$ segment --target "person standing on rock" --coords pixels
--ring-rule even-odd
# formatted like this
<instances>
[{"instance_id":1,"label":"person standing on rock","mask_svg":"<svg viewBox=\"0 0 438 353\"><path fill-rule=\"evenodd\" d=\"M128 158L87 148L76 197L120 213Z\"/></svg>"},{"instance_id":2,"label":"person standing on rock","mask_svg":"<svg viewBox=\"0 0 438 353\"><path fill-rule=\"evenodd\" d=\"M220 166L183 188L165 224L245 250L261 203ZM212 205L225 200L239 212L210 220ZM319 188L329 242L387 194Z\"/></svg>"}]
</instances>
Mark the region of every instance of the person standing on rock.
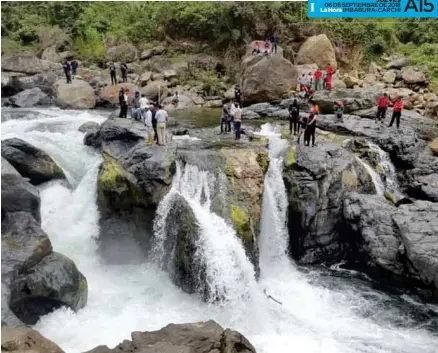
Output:
<instances>
[{"instance_id":1,"label":"person standing on rock","mask_svg":"<svg viewBox=\"0 0 438 353\"><path fill-rule=\"evenodd\" d=\"M277 49L279 41L279 37L275 34L273 34L270 39L271 45L271 53L273 53L277 54Z\"/></svg>"},{"instance_id":2,"label":"person standing on rock","mask_svg":"<svg viewBox=\"0 0 438 353\"><path fill-rule=\"evenodd\" d=\"M264 55L269 55L270 43L266 38L264 45Z\"/></svg>"},{"instance_id":3,"label":"person standing on rock","mask_svg":"<svg viewBox=\"0 0 438 353\"><path fill-rule=\"evenodd\" d=\"M127 118L127 112L128 108L127 97L123 88L122 87L119 91L119 97L120 111L119 118Z\"/></svg>"},{"instance_id":4,"label":"person standing on rock","mask_svg":"<svg viewBox=\"0 0 438 353\"><path fill-rule=\"evenodd\" d=\"M224 105L223 108L221 116L220 127L220 134L231 132L231 115L229 112L227 105ZM224 124L225 126L225 131L224 128Z\"/></svg>"},{"instance_id":5,"label":"person standing on rock","mask_svg":"<svg viewBox=\"0 0 438 353\"><path fill-rule=\"evenodd\" d=\"M388 107L388 95L387 93L383 93L385 94L378 98L377 107L376 122L376 124L378 120L381 124L382 123L386 116L386 112Z\"/></svg>"},{"instance_id":6,"label":"person standing on rock","mask_svg":"<svg viewBox=\"0 0 438 353\"><path fill-rule=\"evenodd\" d=\"M236 85L235 90L235 100L239 105L241 104L241 100L242 94L241 90L238 85L237 87Z\"/></svg>"},{"instance_id":7,"label":"person standing on rock","mask_svg":"<svg viewBox=\"0 0 438 353\"><path fill-rule=\"evenodd\" d=\"M292 134L292 129L294 134L295 135L299 134L300 127L299 124L299 107L297 99L294 99L293 103L289 106L288 111L289 109L289 120L290 134Z\"/></svg>"},{"instance_id":8,"label":"person standing on rock","mask_svg":"<svg viewBox=\"0 0 438 353\"><path fill-rule=\"evenodd\" d=\"M144 122L146 129L147 137L146 141L146 145L150 145L149 146L153 144L154 140L155 133L152 121L152 111L149 109L148 109L145 114L144 118Z\"/></svg>"},{"instance_id":9,"label":"person standing on rock","mask_svg":"<svg viewBox=\"0 0 438 353\"><path fill-rule=\"evenodd\" d=\"M236 140L240 140L241 132L242 112L242 109L241 109L239 104L236 104L236 106L234 114L234 122L235 138Z\"/></svg>"},{"instance_id":10,"label":"person standing on rock","mask_svg":"<svg viewBox=\"0 0 438 353\"><path fill-rule=\"evenodd\" d=\"M157 107L153 104L151 104L150 111L151 109L152 117L152 124L154 132L154 141L158 143L158 139L157 124L156 114L157 112Z\"/></svg>"},{"instance_id":11,"label":"person standing on rock","mask_svg":"<svg viewBox=\"0 0 438 353\"><path fill-rule=\"evenodd\" d=\"M321 90L322 88L322 72L319 68L315 71L314 76L314 80L315 90Z\"/></svg>"},{"instance_id":12,"label":"person standing on rock","mask_svg":"<svg viewBox=\"0 0 438 353\"><path fill-rule=\"evenodd\" d=\"M128 69L126 63L122 62L120 66L120 67L122 78L123 83L127 83L127 71Z\"/></svg>"},{"instance_id":13,"label":"person standing on rock","mask_svg":"<svg viewBox=\"0 0 438 353\"><path fill-rule=\"evenodd\" d=\"M66 60L65 60L62 66L66 77L66 82L67 84L72 83L71 78L71 67L70 63Z\"/></svg>"},{"instance_id":14,"label":"person standing on rock","mask_svg":"<svg viewBox=\"0 0 438 353\"><path fill-rule=\"evenodd\" d=\"M141 97L140 96L140 92L136 91L134 97L132 98L131 105L132 110L131 111L131 116L134 120L139 121L141 118L141 112L140 101Z\"/></svg>"},{"instance_id":15,"label":"person standing on rock","mask_svg":"<svg viewBox=\"0 0 438 353\"><path fill-rule=\"evenodd\" d=\"M111 62L109 66L109 71L111 79L111 83L112 85L116 85L117 84L116 73L116 68L113 62Z\"/></svg>"},{"instance_id":16,"label":"person standing on rock","mask_svg":"<svg viewBox=\"0 0 438 353\"><path fill-rule=\"evenodd\" d=\"M159 108L156 114L157 125L158 141L158 145L163 146L167 145L166 144L166 125L168 118L168 114L163 108L160 104L158 107Z\"/></svg>"},{"instance_id":17,"label":"person standing on rock","mask_svg":"<svg viewBox=\"0 0 438 353\"><path fill-rule=\"evenodd\" d=\"M388 127L390 127L393 125L394 121L396 121L396 125L398 130L400 126L401 113L403 108L403 102L401 98L399 96L394 103L393 110L392 118L390 123Z\"/></svg>"},{"instance_id":18,"label":"person standing on rock","mask_svg":"<svg viewBox=\"0 0 438 353\"><path fill-rule=\"evenodd\" d=\"M139 102L141 113L142 120L144 121L146 112L149 110L149 105L148 107L149 102L145 95L143 94L141 94L141 98L140 98Z\"/></svg>"},{"instance_id":19,"label":"person standing on rock","mask_svg":"<svg viewBox=\"0 0 438 353\"><path fill-rule=\"evenodd\" d=\"M310 101L309 106L309 118L304 134L304 138L305 146L310 146L310 141L312 138L312 147L315 146L316 123L316 121L318 113L314 103Z\"/></svg>"},{"instance_id":20,"label":"person standing on rock","mask_svg":"<svg viewBox=\"0 0 438 353\"><path fill-rule=\"evenodd\" d=\"M74 58L71 62L71 71L72 79L75 79L75 77L77 73L78 64L76 60Z\"/></svg>"},{"instance_id":21,"label":"person standing on rock","mask_svg":"<svg viewBox=\"0 0 438 353\"><path fill-rule=\"evenodd\" d=\"M327 76L326 77L326 88L327 90L331 90L332 88L332 83L334 70L333 69L329 64L326 69Z\"/></svg>"},{"instance_id":22,"label":"person standing on rock","mask_svg":"<svg viewBox=\"0 0 438 353\"><path fill-rule=\"evenodd\" d=\"M333 110L334 108L334 113L338 119L338 120L342 121L343 114L344 108L343 103L340 101L336 101L335 100Z\"/></svg>"}]
</instances>

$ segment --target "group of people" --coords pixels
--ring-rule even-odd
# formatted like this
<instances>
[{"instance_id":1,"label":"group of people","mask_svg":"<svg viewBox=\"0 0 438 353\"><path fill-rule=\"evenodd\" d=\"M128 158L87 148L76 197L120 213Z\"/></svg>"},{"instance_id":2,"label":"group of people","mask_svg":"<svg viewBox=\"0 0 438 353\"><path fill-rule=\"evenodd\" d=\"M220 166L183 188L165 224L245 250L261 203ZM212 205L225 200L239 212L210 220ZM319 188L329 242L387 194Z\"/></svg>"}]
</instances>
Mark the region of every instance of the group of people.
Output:
<instances>
[{"instance_id":1,"label":"group of people","mask_svg":"<svg viewBox=\"0 0 438 353\"><path fill-rule=\"evenodd\" d=\"M253 46L252 55L258 55L262 53L262 50L264 55L269 55L269 53L273 53L277 54L279 41L279 37L275 34L273 34L268 41L268 39L264 40L263 48L261 48L261 41L255 41Z\"/></svg>"},{"instance_id":2,"label":"group of people","mask_svg":"<svg viewBox=\"0 0 438 353\"><path fill-rule=\"evenodd\" d=\"M108 69L110 74L111 79L111 83L112 85L116 85L117 84L116 69L114 62L111 62ZM127 83L127 74L128 68L126 63L122 62L120 65L120 69L122 80L123 83Z\"/></svg>"},{"instance_id":3,"label":"group of people","mask_svg":"<svg viewBox=\"0 0 438 353\"><path fill-rule=\"evenodd\" d=\"M72 78L74 79L77 73L78 66L78 62L74 59L69 62L68 60L65 60L62 65L66 79L67 84L71 84L72 82Z\"/></svg>"},{"instance_id":4,"label":"group of people","mask_svg":"<svg viewBox=\"0 0 438 353\"><path fill-rule=\"evenodd\" d=\"M161 146L165 146L167 142L166 127L168 119L168 114L161 105L149 101L144 94L140 95L140 92L136 91L133 97L129 95L129 89L120 88L119 97L120 111L119 118L128 118L128 109L130 112L130 118L144 123L146 127L146 131L147 135L146 144L151 145L155 142Z\"/></svg>"},{"instance_id":5,"label":"group of people","mask_svg":"<svg viewBox=\"0 0 438 353\"><path fill-rule=\"evenodd\" d=\"M300 117L300 108L297 99L294 99L292 103L288 108L289 114L289 126L290 134L298 135L298 143L300 142L300 138L302 133L304 132L304 145L309 147L312 140L312 146L315 146L316 130L316 122L319 111L318 107L311 99L308 103L309 111L309 117Z\"/></svg>"},{"instance_id":6,"label":"group of people","mask_svg":"<svg viewBox=\"0 0 438 353\"><path fill-rule=\"evenodd\" d=\"M386 117L386 113L389 105L389 98L387 93L385 93L377 100L377 110L375 122L383 123L383 121ZM390 124L387 126L390 127L396 122L397 130L400 126L400 123L403 106L403 102L401 97L397 97L393 103L393 112Z\"/></svg>"},{"instance_id":7,"label":"group of people","mask_svg":"<svg viewBox=\"0 0 438 353\"><path fill-rule=\"evenodd\" d=\"M235 133L235 140L239 140L241 136L242 111L240 104L236 102L232 102L230 106L224 105L223 107L222 114L220 120L220 134L231 132L231 123L232 121Z\"/></svg>"},{"instance_id":8,"label":"group of people","mask_svg":"<svg viewBox=\"0 0 438 353\"><path fill-rule=\"evenodd\" d=\"M300 92L304 92L304 93L307 98L311 98L315 91L324 89L331 90L332 86L333 75L335 71L329 64L324 71L319 68L314 72L302 73L298 78L300 86Z\"/></svg>"}]
</instances>

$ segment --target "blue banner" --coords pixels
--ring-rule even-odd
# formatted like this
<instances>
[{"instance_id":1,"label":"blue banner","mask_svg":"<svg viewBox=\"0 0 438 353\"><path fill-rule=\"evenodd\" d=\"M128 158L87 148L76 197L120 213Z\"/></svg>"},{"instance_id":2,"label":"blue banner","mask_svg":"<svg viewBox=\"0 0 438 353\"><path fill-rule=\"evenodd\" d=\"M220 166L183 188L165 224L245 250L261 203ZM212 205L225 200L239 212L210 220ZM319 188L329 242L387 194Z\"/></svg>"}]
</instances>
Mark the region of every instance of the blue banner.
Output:
<instances>
[{"instance_id":1,"label":"blue banner","mask_svg":"<svg viewBox=\"0 0 438 353\"><path fill-rule=\"evenodd\" d=\"M438 0L308 0L308 17L311 18L438 18Z\"/></svg>"}]
</instances>

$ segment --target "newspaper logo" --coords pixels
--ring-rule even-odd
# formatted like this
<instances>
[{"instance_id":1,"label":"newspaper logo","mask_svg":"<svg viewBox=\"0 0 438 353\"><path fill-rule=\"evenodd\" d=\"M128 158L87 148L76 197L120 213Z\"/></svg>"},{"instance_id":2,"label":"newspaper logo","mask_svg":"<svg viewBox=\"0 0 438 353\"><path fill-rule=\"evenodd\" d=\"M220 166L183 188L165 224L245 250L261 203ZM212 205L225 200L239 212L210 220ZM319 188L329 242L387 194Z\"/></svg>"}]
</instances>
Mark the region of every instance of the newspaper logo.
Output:
<instances>
[{"instance_id":1,"label":"newspaper logo","mask_svg":"<svg viewBox=\"0 0 438 353\"><path fill-rule=\"evenodd\" d=\"M308 17L313 18L438 18L438 0L336 0L332 1L328 0L308 0Z\"/></svg>"}]
</instances>

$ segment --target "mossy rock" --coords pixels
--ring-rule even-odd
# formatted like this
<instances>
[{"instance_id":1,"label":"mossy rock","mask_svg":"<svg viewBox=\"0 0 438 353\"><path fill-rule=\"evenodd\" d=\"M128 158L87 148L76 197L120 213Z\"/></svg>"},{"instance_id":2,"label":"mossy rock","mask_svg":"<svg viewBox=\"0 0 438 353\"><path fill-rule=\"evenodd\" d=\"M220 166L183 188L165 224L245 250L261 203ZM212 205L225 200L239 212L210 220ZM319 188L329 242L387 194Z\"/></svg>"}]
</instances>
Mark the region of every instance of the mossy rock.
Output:
<instances>
[{"instance_id":1,"label":"mossy rock","mask_svg":"<svg viewBox=\"0 0 438 353\"><path fill-rule=\"evenodd\" d=\"M295 154L296 152L295 146L291 146L288 151L287 156L286 162L286 166L289 167L295 164L296 162Z\"/></svg>"},{"instance_id":2,"label":"mossy rock","mask_svg":"<svg viewBox=\"0 0 438 353\"><path fill-rule=\"evenodd\" d=\"M281 135L280 138L282 139L286 139L288 138L290 134L289 135L289 130L287 128L283 128L281 131Z\"/></svg>"},{"instance_id":3,"label":"mossy rock","mask_svg":"<svg viewBox=\"0 0 438 353\"><path fill-rule=\"evenodd\" d=\"M260 151L257 155L257 161L262 169L264 175L267 171L269 166L270 159L269 161L269 155L267 151Z\"/></svg>"},{"instance_id":4,"label":"mossy rock","mask_svg":"<svg viewBox=\"0 0 438 353\"><path fill-rule=\"evenodd\" d=\"M231 218L238 236L243 241L246 243L253 243L253 235L251 229L251 223L250 218L246 212L240 207L236 205L232 204L231 207Z\"/></svg>"},{"instance_id":5,"label":"mossy rock","mask_svg":"<svg viewBox=\"0 0 438 353\"><path fill-rule=\"evenodd\" d=\"M395 196L391 193L387 191L384 193L384 197L393 204L395 205L397 204L397 200Z\"/></svg>"}]
</instances>

